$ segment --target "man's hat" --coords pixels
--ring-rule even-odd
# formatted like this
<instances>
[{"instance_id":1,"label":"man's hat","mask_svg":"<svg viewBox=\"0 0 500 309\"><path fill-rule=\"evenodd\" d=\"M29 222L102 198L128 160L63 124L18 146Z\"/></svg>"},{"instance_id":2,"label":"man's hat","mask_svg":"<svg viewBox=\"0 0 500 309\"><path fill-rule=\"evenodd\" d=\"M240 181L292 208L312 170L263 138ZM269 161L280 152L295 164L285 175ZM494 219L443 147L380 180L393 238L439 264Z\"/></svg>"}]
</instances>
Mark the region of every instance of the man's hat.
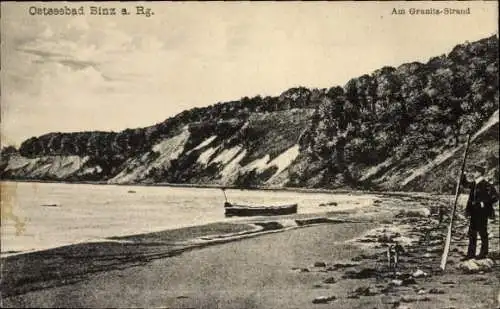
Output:
<instances>
[{"instance_id":1,"label":"man's hat","mask_svg":"<svg viewBox=\"0 0 500 309\"><path fill-rule=\"evenodd\" d=\"M471 170L477 171L478 172L482 174L486 173L485 172L485 168L483 166L476 164L471 164L470 166Z\"/></svg>"}]
</instances>

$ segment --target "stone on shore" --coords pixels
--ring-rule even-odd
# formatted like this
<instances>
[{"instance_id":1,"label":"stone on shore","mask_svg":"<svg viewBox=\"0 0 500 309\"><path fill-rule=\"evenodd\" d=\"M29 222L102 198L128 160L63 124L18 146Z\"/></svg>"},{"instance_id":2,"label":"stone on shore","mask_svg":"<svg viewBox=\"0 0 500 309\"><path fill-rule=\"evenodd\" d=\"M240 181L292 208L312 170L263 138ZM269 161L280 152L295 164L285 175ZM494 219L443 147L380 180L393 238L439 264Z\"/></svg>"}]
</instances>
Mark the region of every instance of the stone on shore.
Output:
<instances>
[{"instance_id":1,"label":"stone on shore","mask_svg":"<svg viewBox=\"0 0 500 309\"><path fill-rule=\"evenodd\" d=\"M472 259L459 263L457 266L459 269L467 273L475 273L491 271L494 266L494 263L491 259L487 258L486 259L476 260Z\"/></svg>"},{"instance_id":2,"label":"stone on shore","mask_svg":"<svg viewBox=\"0 0 500 309\"><path fill-rule=\"evenodd\" d=\"M348 268L357 266L361 265L358 263L336 263L326 268L327 271L333 271L344 268Z\"/></svg>"},{"instance_id":3,"label":"stone on shore","mask_svg":"<svg viewBox=\"0 0 500 309\"><path fill-rule=\"evenodd\" d=\"M400 210L398 214L396 214L396 217L400 218L404 217L409 218L426 218L430 216L431 214L430 210L427 208L420 208L416 209L406 209Z\"/></svg>"},{"instance_id":4,"label":"stone on shore","mask_svg":"<svg viewBox=\"0 0 500 309\"><path fill-rule=\"evenodd\" d=\"M323 279L323 283L328 284L333 284L337 282L335 278L333 277L328 277L330 278L326 278L324 281Z\"/></svg>"},{"instance_id":5,"label":"stone on shore","mask_svg":"<svg viewBox=\"0 0 500 309\"><path fill-rule=\"evenodd\" d=\"M363 287L359 287L352 291L348 293L347 299L348 298L358 298L361 296L373 296L378 294L379 293L372 288L368 286L361 286Z\"/></svg>"},{"instance_id":6,"label":"stone on shore","mask_svg":"<svg viewBox=\"0 0 500 309\"><path fill-rule=\"evenodd\" d=\"M331 206L338 206L338 203L336 202L330 202L326 203L320 203L319 205L320 207Z\"/></svg>"},{"instance_id":7,"label":"stone on shore","mask_svg":"<svg viewBox=\"0 0 500 309\"><path fill-rule=\"evenodd\" d=\"M395 286L405 286L410 285L417 284L416 280L412 277L410 276L406 276L406 277L398 279L395 279L391 280L390 285Z\"/></svg>"},{"instance_id":8,"label":"stone on shore","mask_svg":"<svg viewBox=\"0 0 500 309\"><path fill-rule=\"evenodd\" d=\"M411 275L415 278L426 277L428 274L425 272L419 269L418 269Z\"/></svg>"},{"instance_id":9,"label":"stone on shore","mask_svg":"<svg viewBox=\"0 0 500 309\"><path fill-rule=\"evenodd\" d=\"M318 296L311 302L314 304L325 304L336 299L336 296Z\"/></svg>"},{"instance_id":10,"label":"stone on shore","mask_svg":"<svg viewBox=\"0 0 500 309\"><path fill-rule=\"evenodd\" d=\"M391 285L396 286L402 286L403 284L403 280L397 279L395 279L391 281Z\"/></svg>"},{"instance_id":11,"label":"stone on shore","mask_svg":"<svg viewBox=\"0 0 500 309\"><path fill-rule=\"evenodd\" d=\"M433 289L430 289L428 293L431 294L445 294L445 291L441 289L435 288L431 288Z\"/></svg>"},{"instance_id":12,"label":"stone on shore","mask_svg":"<svg viewBox=\"0 0 500 309\"><path fill-rule=\"evenodd\" d=\"M314 265L314 267L326 267L326 263L324 262L315 262Z\"/></svg>"},{"instance_id":13,"label":"stone on shore","mask_svg":"<svg viewBox=\"0 0 500 309\"><path fill-rule=\"evenodd\" d=\"M378 275L378 271L376 269L372 268L363 268L359 270L352 270L346 271L344 275L343 274L343 278L350 279L365 279L377 276Z\"/></svg>"}]
</instances>

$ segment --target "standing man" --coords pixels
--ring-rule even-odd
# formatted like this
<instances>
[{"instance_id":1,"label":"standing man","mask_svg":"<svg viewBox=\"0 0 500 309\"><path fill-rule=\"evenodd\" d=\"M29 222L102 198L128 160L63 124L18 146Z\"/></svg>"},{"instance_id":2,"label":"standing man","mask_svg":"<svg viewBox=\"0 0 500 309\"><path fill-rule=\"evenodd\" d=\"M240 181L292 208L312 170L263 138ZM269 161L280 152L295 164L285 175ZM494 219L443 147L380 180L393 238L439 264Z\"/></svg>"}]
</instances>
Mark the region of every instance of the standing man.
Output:
<instances>
[{"instance_id":1,"label":"standing man","mask_svg":"<svg viewBox=\"0 0 500 309\"><path fill-rule=\"evenodd\" d=\"M481 259L486 258L488 253L488 235L487 230L488 218L495 220L495 212L493 206L494 203L498 201L498 194L492 184L491 184L484 179L485 169L481 166L477 165L473 165L469 173L465 174L462 180L463 186L470 189L469 195L465 212L465 216L470 217L469 229L468 233L469 239L468 249L466 259L470 259L472 258ZM477 234L479 234L481 238L481 247L479 255L476 257Z\"/></svg>"}]
</instances>

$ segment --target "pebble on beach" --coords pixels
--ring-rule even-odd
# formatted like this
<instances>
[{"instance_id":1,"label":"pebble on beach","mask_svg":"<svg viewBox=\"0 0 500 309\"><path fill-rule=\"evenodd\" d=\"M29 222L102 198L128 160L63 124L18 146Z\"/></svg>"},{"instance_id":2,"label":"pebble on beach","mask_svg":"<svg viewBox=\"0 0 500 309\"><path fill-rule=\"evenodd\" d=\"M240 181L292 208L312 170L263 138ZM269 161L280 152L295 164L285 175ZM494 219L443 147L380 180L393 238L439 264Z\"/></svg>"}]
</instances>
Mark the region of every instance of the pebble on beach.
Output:
<instances>
[{"instance_id":1,"label":"pebble on beach","mask_svg":"<svg viewBox=\"0 0 500 309\"><path fill-rule=\"evenodd\" d=\"M457 267L466 273L478 273L486 271L491 271L494 266L494 262L490 259L472 260L472 259L463 262L457 265Z\"/></svg>"},{"instance_id":2,"label":"pebble on beach","mask_svg":"<svg viewBox=\"0 0 500 309\"><path fill-rule=\"evenodd\" d=\"M352 291L348 293L347 299L348 298L358 298L361 296L373 296L378 294L379 293L372 288L368 286L361 286L363 287L359 287Z\"/></svg>"},{"instance_id":3,"label":"pebble on beach","mask_svg":"<svg viewBox=\"0 0 500 309\"><path fill-rule=\"evenodd\" d=\"M435 288L433 288L429 290L429 294L445 294L445 291L441 289Z\"/></svg>"},{"instance_id":4,"label":"pebble on beach","mask_svg":"<svg viewBox=\"0 0 500 309\"><path fill-rule=\"evenodd\" d=\"M429 275L425 272L419 269L418 269L411 275L415 278L425 277Z\"/></svg>"},{"instance_id":5,"label":"pebble on beach","mask_svg":"<svg viewBox=\"0 0 500 309\"><path fill-rule=\"evenodd\" d=\"M314 267L326 267L326 263L324 262L315 262L314 265Z\"/></svg>"},{"instance_id":6,"label":"pebble on beach","mask_svg":"<svg viewBox=\"0 0 500 309\"><path fill-rule=\"evenodd\" d=\"M403 282L403 281L399 279L395 279L390 282L392 284L390 285L397 286L402 286Z\"/></svg>"},{"instance_id":7,"label":"pebble on beach","mask_svg":"<svg viewBox=\"0 0 500 309\"><path fill-rule=\"evenodd\" d=\"M379 271L378 273L377 269L371 268L361 268L363 269L356 270L352 270L346 271L343 277L343 278L350 279L365 279L378 276Z\"/></svg>"},{"instance_id":8,"label":"pebble on beach","mask_svg":"<svg viewBox=\"0 0 500 309\"><path fill-rule=\"evenodd\" d=\"M422 208L418 209L403 209L395 216L400 218L403 217L408 217L413 218L411 217L418 218L425 218L430 216L431 214L430 210L427 208Z\"/></svg>"},{"instance_id":9,"label":"pebble on beach","mask_svg":"<svg viewBox=\"0 0 500 309\"><path fill-rule=\"evenodd\" d=\"M328 303L336 299L336 296L318 296L311 302L314 304L323 304Z\"/></svg>"}]
</instances>

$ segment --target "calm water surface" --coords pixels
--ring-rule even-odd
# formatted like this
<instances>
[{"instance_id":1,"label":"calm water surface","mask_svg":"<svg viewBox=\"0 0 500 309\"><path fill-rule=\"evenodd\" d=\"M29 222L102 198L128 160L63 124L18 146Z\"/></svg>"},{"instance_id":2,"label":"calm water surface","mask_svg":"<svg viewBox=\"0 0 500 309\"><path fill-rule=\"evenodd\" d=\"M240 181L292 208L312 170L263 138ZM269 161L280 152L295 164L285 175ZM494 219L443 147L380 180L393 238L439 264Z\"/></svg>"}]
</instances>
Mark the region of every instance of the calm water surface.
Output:
<instances>
[{"instance_id":1,"label":"calm water surface","mask_svg":"<svg viewBox=\"0 0 500 309\"><path fill-rule=\"evenodd\" d=\"M1 182L2 197L1 254L46 249L79 242L98 241L110 236L120 236L151 232L223 221L227 222L241 220L242 218L224 218L224 195L220 189L202 188L122 186L79 184L31 183ZM271 205L298 203L298 213L318 213L330 210L341 210L370 205L374 195L351 196L346 194L305 193L268 191L226 190L227 197L231 202L241 203ZM15 219L10 214L17 216L20 221L26 223L23 230L16 229ZM334 208L319 207L319 204L335 201L339 204ZM57 207L49 207L44 205L57 205Z\"/></svg>"}]
</instances>

